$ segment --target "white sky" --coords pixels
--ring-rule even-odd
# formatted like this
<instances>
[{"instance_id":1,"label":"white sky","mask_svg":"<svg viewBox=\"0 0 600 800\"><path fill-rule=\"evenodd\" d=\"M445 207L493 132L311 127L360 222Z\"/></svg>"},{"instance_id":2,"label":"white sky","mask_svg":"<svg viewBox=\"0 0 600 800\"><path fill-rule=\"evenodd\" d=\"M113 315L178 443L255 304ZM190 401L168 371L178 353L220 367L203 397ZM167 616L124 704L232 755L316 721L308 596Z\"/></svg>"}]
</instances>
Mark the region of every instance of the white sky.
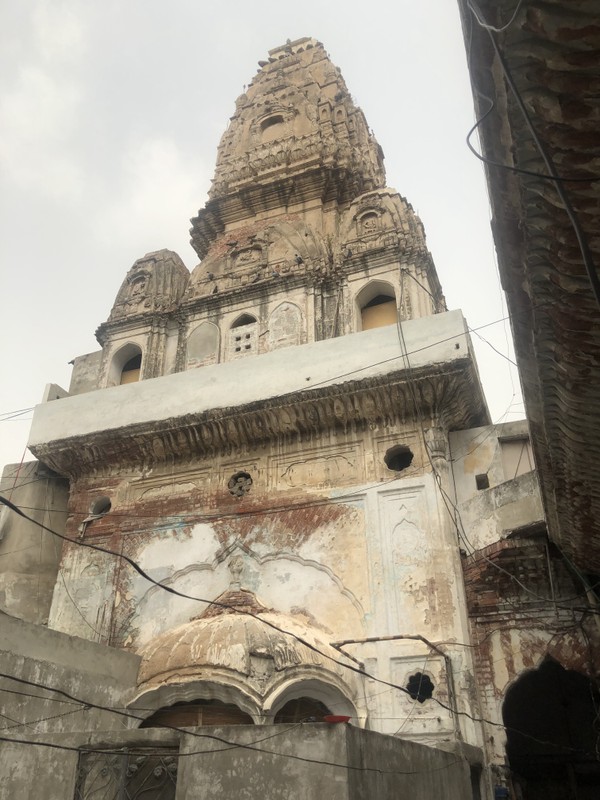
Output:
<instances>
[{"instance_id":1,"label":"white sky","mask_svg":"<svg viewBox=\"0 0 600 800\"><path fill-rule=\"evenodd\" d=\"M39 403L46 382L69 387L71 358L98 349L93 332L107 317L127 269L145 253L165 247L177 251L190 270L199 261L189 244L189 220L205 202L214 167L217 144L239 95L271 48L305 35L322 40L384 150L388 184L407 197L422 218L449 308L462 308L472 328L505 317L489 225L489 207L482 166L468 151L464 139L475 118L456 0L392 0L388 2L248 0L5 0L0 7L0 347L1 367L0 416ZM473 337L492 418L512 420L523 416L517 370L484 343ZM0 464L22 460L32 414L0 422ZM481 334L503 353L512 355L508 322L481 329Z\"/></svg>"}]
</instances>

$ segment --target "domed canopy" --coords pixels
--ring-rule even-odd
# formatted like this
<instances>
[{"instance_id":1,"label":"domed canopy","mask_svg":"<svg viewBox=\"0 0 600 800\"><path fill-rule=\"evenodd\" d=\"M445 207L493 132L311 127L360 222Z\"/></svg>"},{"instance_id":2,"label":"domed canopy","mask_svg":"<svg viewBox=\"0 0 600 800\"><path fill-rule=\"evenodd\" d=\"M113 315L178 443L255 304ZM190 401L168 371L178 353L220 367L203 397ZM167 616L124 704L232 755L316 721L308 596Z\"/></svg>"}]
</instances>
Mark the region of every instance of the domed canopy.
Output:
<instances>
[{"instance_id":1,"label":"domed canopy","mask_svg":"<svg viewBox=\"0 0 600 800\"><path fill-rule=\"evenodd\" d=\"M246 690L250 693L264 697L275 684L286 678L319 678L336 686L348 697L358 697L357 676L343 666L344 657L323 639L321 634L309 629L290 617L272 612L262 612L256 616L235 612L202 617L164 633L144 648L138 676L138 687L143 693L167 684L183 684L200 680L225 682Z\"/></svg>"}]
</instances>

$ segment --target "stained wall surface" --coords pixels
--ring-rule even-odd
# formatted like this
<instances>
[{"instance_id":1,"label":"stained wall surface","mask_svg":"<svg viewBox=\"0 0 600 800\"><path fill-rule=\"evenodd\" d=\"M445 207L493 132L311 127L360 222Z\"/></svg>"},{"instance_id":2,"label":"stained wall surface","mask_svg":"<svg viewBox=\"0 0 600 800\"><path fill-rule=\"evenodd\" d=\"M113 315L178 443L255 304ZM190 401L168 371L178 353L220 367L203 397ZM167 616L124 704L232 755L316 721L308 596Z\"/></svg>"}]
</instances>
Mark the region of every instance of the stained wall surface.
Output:
<instances>
[{"instance_id":1,"label":"stained wall surface","mask_svg":"<svg viewBox=\"0 0 600 800\"><path fill-rule=\"evenodd\" d=\"M0 611L37 624L47 624L61 553L61 542L40 528L38 522L62 534L65 529L69 482L38 461L5 466L0 483L0 493L16 505L23 508L34 521L29 523L4 506L0 507L0 556L2 567L0 574Z\"/></svg>"}]
</instances>

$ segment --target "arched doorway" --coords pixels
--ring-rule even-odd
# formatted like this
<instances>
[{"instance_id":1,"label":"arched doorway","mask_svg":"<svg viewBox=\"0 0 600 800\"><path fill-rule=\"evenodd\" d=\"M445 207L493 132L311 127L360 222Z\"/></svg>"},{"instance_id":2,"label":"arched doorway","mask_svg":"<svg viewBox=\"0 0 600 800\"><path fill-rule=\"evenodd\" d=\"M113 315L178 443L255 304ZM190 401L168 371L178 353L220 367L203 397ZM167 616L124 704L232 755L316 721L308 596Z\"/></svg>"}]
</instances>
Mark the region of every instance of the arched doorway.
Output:
<instances>
[{"instance_id":1,"label":"arched doorway","mask_svg":"<svg viewBox=\"0 0 600 800\"><path fill-rule=\"evenodd\" d=\"M596 686L582 674L571 670L566 670L555 660L547 658L539 668L523 674L508 691L503 706L503 719L507 734L506 750L516 797L523 800L596 800L600 795L600 762L598 755L600 744L600 695Z\"/></svg>"}]
</instances>

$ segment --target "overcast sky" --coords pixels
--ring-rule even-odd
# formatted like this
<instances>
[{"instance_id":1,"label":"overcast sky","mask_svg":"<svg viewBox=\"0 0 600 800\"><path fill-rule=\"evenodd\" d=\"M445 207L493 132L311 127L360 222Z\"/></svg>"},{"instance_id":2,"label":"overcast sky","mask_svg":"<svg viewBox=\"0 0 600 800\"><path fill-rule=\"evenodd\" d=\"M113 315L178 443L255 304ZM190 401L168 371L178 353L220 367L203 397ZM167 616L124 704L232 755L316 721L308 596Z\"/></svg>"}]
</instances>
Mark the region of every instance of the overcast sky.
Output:
<instances>
[{"instance_id":1,"label":"overcast sky","mask_svg":"<svg viewBox=\"0 0 600 800\"><path fill-rule=\"evenodd\" d=\"M248 0L4 0L0 8L0 191L1 337L0 464L22 460L32 413L10 419L7 414L39 403L46 382L69 386L71 358L98 349L93 332L107 318L124 275L138 257L163 247L177 251L190 270L198 261L189 243L189 220L206 201L219 139L234 110L234 102L269 51L289 39L312 35L324 43L385 152L388 184L407 197L422 218L449 308L462 308L472 328L505 317L490 231L487 193L481 164L466 150L465 137L475 118L456 0L391 0L387 2ZM493 420L522 417L517 370L485 343L473 336ZM510 355L508 322L483 327L480 333L505 355Z\"/></svg>"}]
</instances>

